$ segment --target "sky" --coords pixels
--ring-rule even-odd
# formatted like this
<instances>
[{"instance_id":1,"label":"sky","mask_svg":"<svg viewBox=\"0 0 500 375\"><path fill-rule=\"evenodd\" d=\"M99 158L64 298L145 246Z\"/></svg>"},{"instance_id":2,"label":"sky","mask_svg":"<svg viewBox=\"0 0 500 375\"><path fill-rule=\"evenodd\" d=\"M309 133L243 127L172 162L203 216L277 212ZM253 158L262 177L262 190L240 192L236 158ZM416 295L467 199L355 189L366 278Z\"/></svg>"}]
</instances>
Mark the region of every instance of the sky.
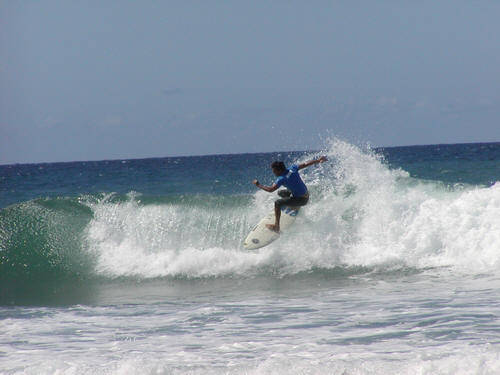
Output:
<instances>
[{"instance_id":1,"label":"sky","mask_svg":"<svg viewBox=\"0 0 500 375\"><path fill-rule=\"evenodd\" d=\"M379 146L500 141L500 2L455 0L425 1L394 0L270 1L175 0L169 1L64 1L0 1L0 164L114 159L320 149L329 138L336 137L357 144Z\"/></svg>"}]
</instances>

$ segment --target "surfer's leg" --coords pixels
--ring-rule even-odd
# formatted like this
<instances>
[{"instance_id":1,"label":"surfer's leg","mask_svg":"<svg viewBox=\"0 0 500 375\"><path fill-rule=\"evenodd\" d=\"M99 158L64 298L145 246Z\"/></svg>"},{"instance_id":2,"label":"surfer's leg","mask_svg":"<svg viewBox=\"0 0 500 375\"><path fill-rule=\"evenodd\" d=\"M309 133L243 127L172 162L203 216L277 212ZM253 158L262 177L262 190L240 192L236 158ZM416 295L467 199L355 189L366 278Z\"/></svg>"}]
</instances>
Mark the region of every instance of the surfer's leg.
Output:
<instances>
[{"instance_id":1,"label":"surfer's leg","mask_svg":"<svg viewBox=\"0 0 500 375\"><path fill-rule=\"evenodd\" d=\"M279 199L275 201L275 209L274 207L275 213L275 224L268 224L266 225L269 229L279 233L280 229L280 227L281 207L285 205L292 198L282 198L284 199Z\"/></svg>"},{"instance_id":2,"label":"surfer's leg","mask_svg":"<svg viewBox=\"0 0 500 375\"><path fill-rule=\"evenodd\" d=\"M268 224L267 227L272 230L279 233L280 229L280 225L281 209L283 206L294 207L298 207L306 205L308 202L309 198L308 194L302 197L294 197L289 195L287 190L283 190L281 194L278 195L287 197L282 198L275 201L275 224Z\"/></svg>"},{"instance_id":3,"label":"surfer's leg","mask_svg":"<svg viewBox=\"0 0 500 375\"><path fill-rule=\"evenodd\" d=\"M279 233L280 231L280 224L281 210L281 206L278 206L276 203L275 205L275 223L274 228L270 228L273 230Z\"/></svg>"}]
</instances>

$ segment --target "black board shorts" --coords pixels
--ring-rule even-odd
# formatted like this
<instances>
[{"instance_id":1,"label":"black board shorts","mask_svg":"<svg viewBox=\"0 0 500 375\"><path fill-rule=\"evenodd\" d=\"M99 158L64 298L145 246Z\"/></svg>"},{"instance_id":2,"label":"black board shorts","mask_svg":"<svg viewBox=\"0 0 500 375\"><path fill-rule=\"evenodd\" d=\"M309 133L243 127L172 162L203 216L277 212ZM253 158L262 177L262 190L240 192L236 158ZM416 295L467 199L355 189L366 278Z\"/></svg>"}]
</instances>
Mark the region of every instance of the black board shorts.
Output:
<instances>
[{"instance_id":1,"label":"black board shorts","mask_svg":"<svg viewBox=\"0 0 500 375\"><path fill-rule=\"evenodd\" d=\"M289 190L280 190L279 192L278 190L278 195L282 198L275 201L275 206L279 207L280 208L284 206L293 207L297 207L304 206L308 203L309 197L308 193L301 197L294 197Z\"/></svg>"}]
</instances>

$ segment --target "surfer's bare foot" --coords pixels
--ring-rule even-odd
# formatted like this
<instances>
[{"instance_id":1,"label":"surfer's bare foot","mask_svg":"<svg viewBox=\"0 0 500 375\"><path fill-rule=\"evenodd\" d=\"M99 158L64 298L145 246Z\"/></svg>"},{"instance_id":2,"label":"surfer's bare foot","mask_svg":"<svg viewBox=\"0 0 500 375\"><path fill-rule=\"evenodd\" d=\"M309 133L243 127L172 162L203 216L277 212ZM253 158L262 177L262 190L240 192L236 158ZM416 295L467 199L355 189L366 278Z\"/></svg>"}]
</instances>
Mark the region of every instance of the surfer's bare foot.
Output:
<instances>
[{"instance_id":1,"label":"surfer's bare foot","mask_svg":"<svg viewBox=\"0 0 500 375\"><path fill-rule=\"evenodd\" d=\"M271 230L277 233L281 232L280 231L280 230L279 226L277 226L273 224L267 224L266 227Z\"/></svg>"}]
</instances>

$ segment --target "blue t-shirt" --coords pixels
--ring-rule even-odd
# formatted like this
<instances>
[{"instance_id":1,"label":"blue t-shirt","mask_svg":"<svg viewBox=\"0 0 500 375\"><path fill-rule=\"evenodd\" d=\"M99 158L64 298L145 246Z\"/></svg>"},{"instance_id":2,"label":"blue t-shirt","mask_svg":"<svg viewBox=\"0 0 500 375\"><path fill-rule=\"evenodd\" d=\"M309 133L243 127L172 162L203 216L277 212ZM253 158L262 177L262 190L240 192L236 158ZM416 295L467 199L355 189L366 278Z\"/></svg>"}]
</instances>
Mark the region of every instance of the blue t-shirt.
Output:
<instances>
[{"instance_id":1,"label":"blue t-shirt","mask_svg":"<svg viewBox=\"0 0 500 375\"><path fill-rule=\"evenodd\" d=\"M298 165L294 165L284 173L276 179L275 183L278 187L283 186L287 188L291 191L293 196L297 197L301 197L307 193L307 188L300 176L298 172Z\"/></svg>"}]
</instances>

